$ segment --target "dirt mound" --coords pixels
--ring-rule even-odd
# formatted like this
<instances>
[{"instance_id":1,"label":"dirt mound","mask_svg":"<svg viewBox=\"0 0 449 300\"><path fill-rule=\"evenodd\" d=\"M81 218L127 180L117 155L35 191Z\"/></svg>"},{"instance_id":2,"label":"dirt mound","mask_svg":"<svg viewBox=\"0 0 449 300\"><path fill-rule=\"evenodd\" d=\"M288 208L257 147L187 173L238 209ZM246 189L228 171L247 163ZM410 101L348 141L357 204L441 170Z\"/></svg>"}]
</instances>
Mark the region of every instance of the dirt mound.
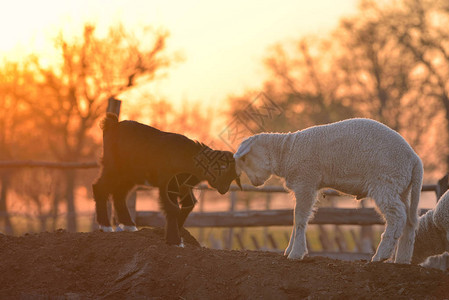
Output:
<instances>
[{"instance_id":1,"label":"dirt mound","mask_svg":"<svg viewBox=\"0 0 449 300\"><path fill-rule=\"evenodd\" d=\"M415 266L383 263L347 262L318 257L310 257L300 261L289 261L281 255L269 252L212 250L200 247L196 241L187 231L183 232L186 248L170 247L163 242L163 229L144 229L137 232L101 233L69 233L62 231L29 235L18 237L0 235L0 299L102 299L143 299L152 298L175 299L316 299L347 299L351 298L406 299L449 298L449 273Z\"/></svg>"}]
</instances>

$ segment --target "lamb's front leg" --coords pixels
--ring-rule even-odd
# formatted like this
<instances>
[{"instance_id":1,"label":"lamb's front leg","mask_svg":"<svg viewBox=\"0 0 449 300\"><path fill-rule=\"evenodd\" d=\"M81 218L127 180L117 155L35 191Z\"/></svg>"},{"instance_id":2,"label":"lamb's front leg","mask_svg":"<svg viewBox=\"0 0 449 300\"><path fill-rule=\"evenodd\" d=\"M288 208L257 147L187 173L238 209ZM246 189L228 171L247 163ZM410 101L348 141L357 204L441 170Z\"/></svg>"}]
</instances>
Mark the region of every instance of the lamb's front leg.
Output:
<instances>
[{"instance_id":1,"label":"lamb's front leg","mask_svg":"<svg viewBox=\"0 0 449 300\"><path fill-rule=\"evenodd\" d=\"M292 233L289 244L285 252L286 255L288 255L288 259L301 259L307 254L306 233L306 229L308 221L312 213L313 206L316 201L316 196L317 194L316 189L309 187L302 187L295 190L296 203L294 210L294 221Z\"/></svg>"},{"instance_id":2,"label":"lamb's front leg","mask_svg":"<svg viewBox=\"0 0 449 300\"><path fill-rule=\"evenodd\" d=\"M287 247L284 253L284 256L288 256L291 252L295 239L296 231L295 226L292 226L292 231L291 233L289 242Z\"/></svg>"}]
</instances>

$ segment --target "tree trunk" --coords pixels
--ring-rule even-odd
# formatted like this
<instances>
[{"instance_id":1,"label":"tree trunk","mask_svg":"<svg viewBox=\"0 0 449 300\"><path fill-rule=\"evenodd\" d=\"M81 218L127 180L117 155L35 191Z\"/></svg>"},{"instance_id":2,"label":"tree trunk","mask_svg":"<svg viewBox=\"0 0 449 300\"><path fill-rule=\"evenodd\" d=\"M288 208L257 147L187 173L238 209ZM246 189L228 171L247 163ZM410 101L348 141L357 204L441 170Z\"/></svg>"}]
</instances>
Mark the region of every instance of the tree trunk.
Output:
<instances>
[{"instance_id":1,"label":"tree trunk","mask_svg":"<svg viewBox=\"0 0 449 300\"><path fill-rule=\"evenodd\" d=\"M57 229L58 214L59 210L60 194L61 196L58 186L55 186L55 189L52 202L51 213L51 219L52 225L51 223L51 228L53 231Z\"/></svg>"},{"instance_id":2,"label":"tree trunk","mask_svg":"<svg viewBox=\"0 0 449 300\"><path fill-rule=\"evenodd\" d=\"M7 208L7 197L9 185L10 177L10 175L6 173L2 174L1 173L0 181L1 179L0 185L1 183L0 200L0 220L3 220L4 227L5 233L9 235L13 235L13 229L10 218Z\"/></svg>"},{"instance_id":3,"label":"tree trunk","mask_svg":"<svg viewBox=\"0 0 449 300\"><path fill-rule=\"evenodd\" d=\"M74 192L75 188L75 181L76 175L75 170L69 170L67 171L66 172L66 193L65 197L67 202L67 230L70 232L76 232L77 230L77 223Z\"/></svg>"}]
</instances>

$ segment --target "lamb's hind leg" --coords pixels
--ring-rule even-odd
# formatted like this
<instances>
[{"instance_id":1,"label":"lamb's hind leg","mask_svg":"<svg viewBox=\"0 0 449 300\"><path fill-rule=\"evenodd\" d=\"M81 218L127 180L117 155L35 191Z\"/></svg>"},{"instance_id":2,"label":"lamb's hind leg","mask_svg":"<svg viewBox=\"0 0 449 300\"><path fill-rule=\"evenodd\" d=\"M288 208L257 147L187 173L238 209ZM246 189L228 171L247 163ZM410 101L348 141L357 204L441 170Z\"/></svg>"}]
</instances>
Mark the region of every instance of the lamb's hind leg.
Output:
<instances>
[{"instance_id":1,"label":"lamb's hind leg","mask_svg":"<svg viewBox=\"0 0 449 300\"><path fill-rule=\"evenodd\" d=\"M413 253L415 237L416 233L417 221L417 217L412 215L411 214L410 209L407 209L407 220L402 234L399 240L398 245L395 256L395 263L401 263L406 264L410 263ZM408 193L405 193L402 197L402 201L407 207L411 206L408 200Z\"/></svg>"},{"instance_id":2,"label":"lamb's hind leg","mask_svg":"<svg viewBox=\"0 0 449 300\"><path fill-rule=\"evenodd\" d=\"M315 204L316 200L317 193L315 187L306 186L302 186L295 190L296 203L294 210L294 226L288 249L287 247L286 253L291 249L288 255L288 259L302 259L307 253L306 234L306 230L307 224L309 219L312 214L313 205Z\"/></svg>"},{"instance_id":3,"label":"lamb's hind leg","mask_svg":"<svg viewBox=\"0 0 449 300\"><path fill-rule=\"evenodd\" d=\"M413 253L415 237L415 227L407 221L404 227L403 232L399 240L394 262L396 263L409 264L411 260Z\"/></svg>"},{"instance_id":4,"label":"lamb's hind leg","mask_svg":"<svg viewBox=\"0 0 449 300\"><path fill-rule=\"evenodd\" d=\"M399 196L392 193L390 194L378 195L374 198L378 208L383 215L386 221L386 227L381 236L381 240L376 252L371 261L383 261L389 259L392 255L398 240L401 236L407 219L405 204L401 201Z\"/></svg>"},{"instance_id":5,"label":"lamb's hind leg","mask_svg":"<svg viewBox=\"0 0 449 300\"><path fill-rule=\"evenodd\" d=\"M110 191L109 191L108 187L112 184L106 180L104 176L102 176L92 185L93 193L96 206L96 217L101 231L108 232L112 232L113 230L110 223L107 210L107 203L109 200Z\"/></svg>"},{"instance_id":6,"label":"lamb's hind leg","mask_svg":"<svg viewBox=\"0 0 449 300\"><path fill-rule=\"evenodd\" d=\"M115 211L117 215L119 223L123 225L120 230L127 231L137 231L137 228L129 213L126 203L127 199L127 195L134 185L135 184L129 183L123 183L116 187L113 193L113 199Z\"/></svg>"}]
</instances>

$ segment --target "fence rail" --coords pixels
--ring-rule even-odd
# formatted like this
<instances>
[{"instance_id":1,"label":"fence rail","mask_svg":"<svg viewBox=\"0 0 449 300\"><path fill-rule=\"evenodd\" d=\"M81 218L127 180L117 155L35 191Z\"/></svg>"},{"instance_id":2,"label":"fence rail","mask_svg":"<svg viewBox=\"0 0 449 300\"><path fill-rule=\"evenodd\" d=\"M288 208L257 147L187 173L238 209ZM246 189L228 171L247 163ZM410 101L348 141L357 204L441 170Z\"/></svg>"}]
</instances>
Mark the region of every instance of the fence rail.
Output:
<instances>
[{"instance_id":1,"label":"fence rail","mask_svg":"<svg viewBox=\"0 0 449 300\"><path fill-rule=\"evenodd\" d=\"M0 161L0 168L46 168L69 169L81 169L94 168L98 168L99 166L98 162L57 162L41 161L26 160L22 161Z\"/></svg>"},{"instance_id":2,"label":"fence rail","mask_svg":"<svg viewBox=\"0 0 449 300\"><path fill-rule=\"evenodd\" d=\"M96 168L100 167L99 163L95 161L87 162L57 162L45 161L23 160L18 161L0 161L0 168L47 168L70 169L79 169ZM243 191L248 191L270 193L288 193L288 190L281 186L265 186L260 188L245 184L243 186ZM422 192L431 191L437 191L437 185L422 185ZM207 184L201 184L196 188L206 190L213 190ZM239 187L235 185L231 185L230 191L240 191ZM334 195L340 194L336 191L330 190L326 192Z\"/></svg>"},{"instance_id":3,"label":"fence rail","mask_svg":"<svg viewBox=\"0 0 449 300\"><path fill-rule=\"evenodd\" d=\"M289 226L293 225L293 209L279 209L277 210L262 210L240 211L208 212L192 212L189 216L185 223L185 227L246 227L269 226ZM372 208L360 208L356 209L323 207L318 209L314 216L308 223L313 224L324 225L328 224L339 225L382 225L386 223L377 212ZM149 226L160 227L165 225L165 218L162 213L154 211L138 211L136 217L136 222L138 226ZM424 214L429 209L420 209L420 215Z\"/></svg>"}]
</instances>

